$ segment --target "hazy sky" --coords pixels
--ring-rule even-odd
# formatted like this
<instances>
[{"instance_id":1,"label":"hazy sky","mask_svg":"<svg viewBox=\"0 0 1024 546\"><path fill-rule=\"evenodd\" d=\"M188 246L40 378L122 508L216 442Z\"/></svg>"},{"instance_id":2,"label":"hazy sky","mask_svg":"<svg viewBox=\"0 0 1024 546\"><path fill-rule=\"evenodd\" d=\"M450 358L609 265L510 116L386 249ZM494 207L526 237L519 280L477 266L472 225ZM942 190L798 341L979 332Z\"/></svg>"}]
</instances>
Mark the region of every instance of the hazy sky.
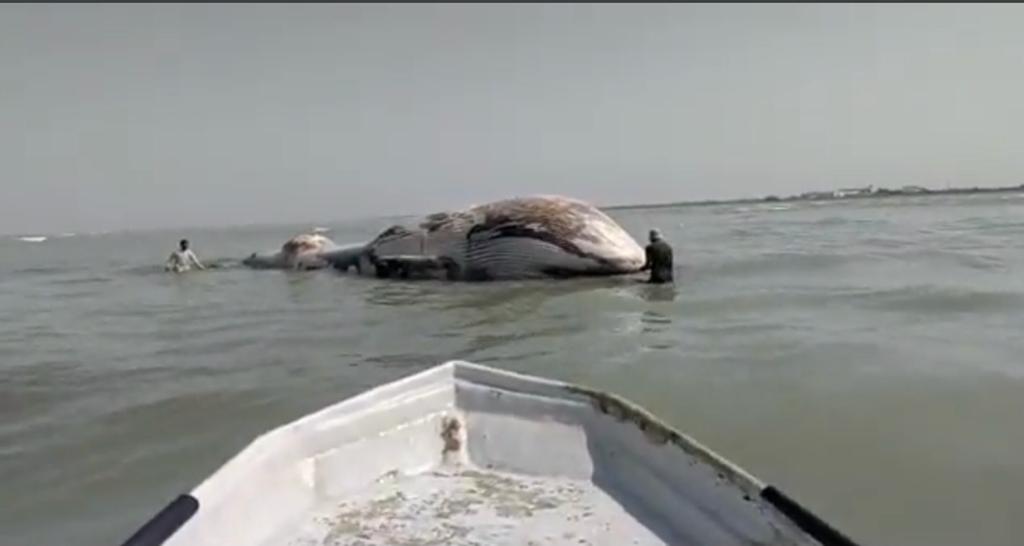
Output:
<instances>
[{"instance_id":1,"label":"hazy sky","mask_svg":"<svg viewBox=\"0 0 1024 546\"><path fill-rule=\"evenodd\" d=\"M230 224L326 221L383 214L429 212L506 196L544 192L568 194L605 204L785 194L848 185L999 185L1024 183L1024 6L1020 5L290 5L6 5L0 6L0 232L46 232Z\"/></svg>"}]
</instances>

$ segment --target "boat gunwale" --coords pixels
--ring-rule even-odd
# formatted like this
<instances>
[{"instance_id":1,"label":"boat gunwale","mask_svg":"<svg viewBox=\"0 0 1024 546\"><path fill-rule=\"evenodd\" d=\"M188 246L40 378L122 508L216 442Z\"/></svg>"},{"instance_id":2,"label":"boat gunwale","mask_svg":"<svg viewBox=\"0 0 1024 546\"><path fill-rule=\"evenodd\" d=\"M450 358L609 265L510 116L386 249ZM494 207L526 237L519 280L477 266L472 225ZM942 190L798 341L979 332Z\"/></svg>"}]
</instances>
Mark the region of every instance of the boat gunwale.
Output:
<instances>
[{"instance_id":1,"label":"boat gunwale","mask_svg":"<svg viewBox=\"0 0 1024 546\"><path fill-rule=\"evenodd\" d=\"M660 444L670 443L684 451L688 455L706 463L723 473L725 478L747 494L754 494L777 510L792 523L824 546L859 546L854 541L836 529L775 486L767 484L736 464L690 436L674 428L642 406L616 394L575 383L534 376L513 371L497 369L456 359L442 364L454 366L454 379L464 379L480 385L507 389L508 385L488 384L480 380L489 376L513 380L520 385L519 392L530 392L524 386L545 386L588 399L597 411L622 421L628 420L643 432L649 440ZM481 374L475 379L471 374Z\"/></svg>"},{"instance_id":2,"label":"boat gunwale","mask_svg":"<svg viewBox=\"0 0 1024 546\"><path fill-rule=\"evenodd\" d=\"M759 493L768 485L720 454L670 425L642 406L616 394L576 383L538 377L513 371L501 370L463 361L451 361L445 364L455 365L455 379L464 379L475 384L508 390L510 385L505 383L480 381L487 376L505 379L514 379L518 385L511 385L518 392L542 395L572 395L574 399L587 401L597 412L612 417L621 422L628 420L656 444L671 444L681 449L687 454L709 464L729 477L732 482L748 493ZM521 387L542 385L551 388L551 392L540 392L536 389L526 389ZM475 377L470 374L480 374L484 377Z\"/></svg>"}]
</instances>

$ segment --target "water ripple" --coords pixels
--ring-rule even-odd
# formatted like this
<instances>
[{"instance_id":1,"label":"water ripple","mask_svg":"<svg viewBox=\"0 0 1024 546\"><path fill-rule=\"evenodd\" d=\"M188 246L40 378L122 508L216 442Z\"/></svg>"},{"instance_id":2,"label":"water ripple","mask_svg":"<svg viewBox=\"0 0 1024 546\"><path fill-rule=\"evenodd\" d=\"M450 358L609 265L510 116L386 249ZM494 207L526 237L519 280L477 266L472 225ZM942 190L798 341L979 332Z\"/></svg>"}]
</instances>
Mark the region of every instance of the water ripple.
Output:
<instances>
[{"instance_id":1,"label":"water ripple","mask_svg":"<svg viewBox=\"0 0 1024 546\"><path fill-rule=\"evenodd\" d=\"M1013 544L1022 527L1006 515L1024 478L1024 439L1011 432L1024 412L1024 369L1019 326L1024 320L1023 200L916 199L856 203L796 204L784 211L719 207L618 211L613 214L639 238L655 224L677 248L676 286L656 286L638 282L643 275L614 279L463 284L364 280L332 273L249 272L228 257L279 246L292 228L205 230L192 237L202 257L225 267L186 275L165 275L161 264L178 233L121 234L39 244L5 243L0 308L0 529L11 544L117 544L172 495L190 488L260 432L354 393L455 358L609 388L636 400L755 471L862 526L852 534L867 537L883 521L890 532L879 537L930 537L919 543L952 544L969 529L978 545ZM338 240L365 240L381 227L372 222L353 222L337 229ZM918 503L921 484L948 503ZM996 469L988 481L978 469Z\"/></svg>"}]
</instances>

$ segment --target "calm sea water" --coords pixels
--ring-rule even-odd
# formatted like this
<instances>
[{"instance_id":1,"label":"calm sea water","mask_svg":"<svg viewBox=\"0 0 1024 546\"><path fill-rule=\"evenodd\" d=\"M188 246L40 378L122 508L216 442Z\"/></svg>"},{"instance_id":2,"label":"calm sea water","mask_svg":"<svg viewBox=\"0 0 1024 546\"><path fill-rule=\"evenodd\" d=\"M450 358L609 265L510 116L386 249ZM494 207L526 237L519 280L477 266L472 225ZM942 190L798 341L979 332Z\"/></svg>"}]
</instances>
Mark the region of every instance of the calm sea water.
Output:
<instances>
[{"instance_id":1,"label":"calm sea water","mask_svg":"<svg viewBox=\"0 0 1024 546\"><path fill-rule=\"evenodd\" d=\"M345 277L330 272L290 273L229 268L178 276L164 274L159 266L181 236L188 236L205 260L236 258L277 246L303 226L52 237L42 242L0 239L0 544L17 545L116 545L176 494L187 491L260 432L370 387L455 358L607 388L637 401L770 483L776 484L866 545L1019 545L1024 534L1024 334L1024 195L982 196L612 211L640 241L650 226L660 227L677 250L677 286L651 287L623 279L482 284L383 281ZM387 225L389 220L332 225L338 243L365 240Z\"/></svg>"}]
</instances>

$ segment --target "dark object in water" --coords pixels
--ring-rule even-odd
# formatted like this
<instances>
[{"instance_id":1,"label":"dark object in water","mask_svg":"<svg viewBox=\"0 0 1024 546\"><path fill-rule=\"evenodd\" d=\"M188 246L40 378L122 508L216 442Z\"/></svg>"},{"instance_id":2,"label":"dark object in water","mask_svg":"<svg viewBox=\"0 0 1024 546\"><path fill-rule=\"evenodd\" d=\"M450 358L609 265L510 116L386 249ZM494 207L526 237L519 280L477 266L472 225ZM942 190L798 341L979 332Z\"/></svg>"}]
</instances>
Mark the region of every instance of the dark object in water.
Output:
<instances>
[{"instance_id":1,"label":"dark object in water","mask_svg":"<svg viewBox=\"0 0 1024 546\"><path fill-rule=\"evenodd\" d=\"M649 283L660 284L674 282L673 271L673 251L671 246L662 238L660 233L656 230L651 230L650 237L651 242L645 247L646 260L642 270L650 270Z\"/></svg>"}]
</instances>

